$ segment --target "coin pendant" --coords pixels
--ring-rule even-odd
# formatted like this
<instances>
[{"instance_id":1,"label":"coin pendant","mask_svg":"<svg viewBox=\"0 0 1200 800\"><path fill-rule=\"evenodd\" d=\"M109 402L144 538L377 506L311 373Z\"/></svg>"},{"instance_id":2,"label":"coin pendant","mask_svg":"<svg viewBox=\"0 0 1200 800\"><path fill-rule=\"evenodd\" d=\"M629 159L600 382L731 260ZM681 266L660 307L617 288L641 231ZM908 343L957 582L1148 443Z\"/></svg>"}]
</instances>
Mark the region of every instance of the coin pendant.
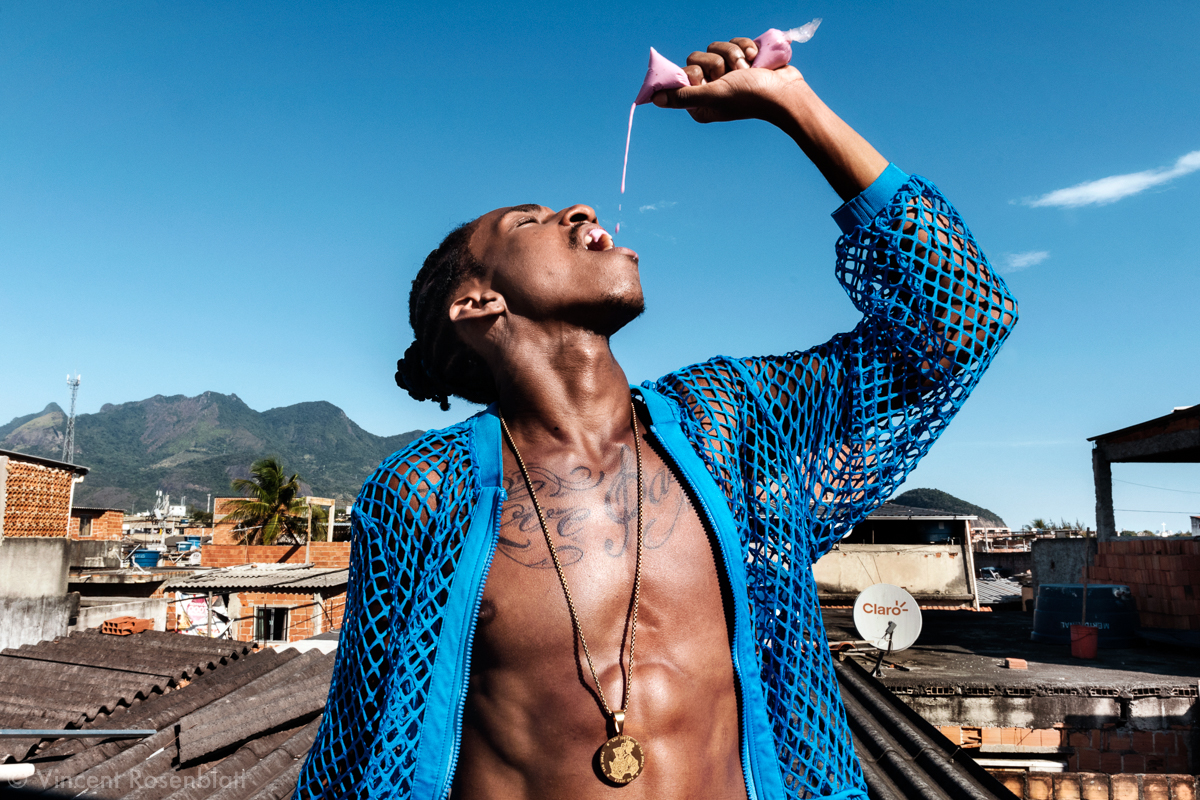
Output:
<instances>
[{"instance_id":1,"label":"coin pendant","mask_svg":"<svg viewBox=\"0 0 1200 800\"><path fill-rule=\"evenodd\" d=\"M605 777L614 783L622 785L630 783L640 775L644 765L644 755L640 743L635 739L626 735L618 735L607 740L600 750L599 756L600 766Z\"/></svg>"}]
</instances>

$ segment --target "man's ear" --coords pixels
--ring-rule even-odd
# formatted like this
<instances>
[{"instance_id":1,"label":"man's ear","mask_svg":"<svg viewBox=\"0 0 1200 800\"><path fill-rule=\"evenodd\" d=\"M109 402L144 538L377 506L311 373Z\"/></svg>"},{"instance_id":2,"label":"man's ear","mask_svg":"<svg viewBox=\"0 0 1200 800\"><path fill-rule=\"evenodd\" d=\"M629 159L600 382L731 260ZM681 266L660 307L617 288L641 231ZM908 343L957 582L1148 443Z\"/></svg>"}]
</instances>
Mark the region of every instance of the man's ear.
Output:
<instances>
[{"instance_id":1,"label":"man's ear","mask_svg":"<svg viewBox=\"0 0 1200 800\"><path fill-rule=\"evenodd\" d=\"M449 317L453 323L496 317L506 312L506 305L502 296L495 291L485 288L478 281L466 281L459 289L449 307Z\"/></svg>"}]
</instances>

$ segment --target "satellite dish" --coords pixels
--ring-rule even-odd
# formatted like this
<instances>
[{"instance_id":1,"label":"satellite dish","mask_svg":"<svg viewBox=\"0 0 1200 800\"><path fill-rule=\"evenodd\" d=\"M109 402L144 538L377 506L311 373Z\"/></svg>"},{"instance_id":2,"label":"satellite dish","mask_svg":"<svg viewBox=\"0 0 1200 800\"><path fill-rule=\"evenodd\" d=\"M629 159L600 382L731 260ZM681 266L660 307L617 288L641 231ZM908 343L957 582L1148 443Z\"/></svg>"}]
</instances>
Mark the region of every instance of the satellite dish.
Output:
<instances>
[{"instance_id":1,"label":"satellite dish","mask_svg":"<svg viewBox=\"0 0 1200 800\"><path fill-rule=\"evenodd\" d=\"M906 590L889 584L879 583L869 587L859 594L853 607L853 620L859 635L877 649L888 652L897 652L907 649L917 640L922 628L922 617L917 602Z\"/></svg>"}]
</instances>

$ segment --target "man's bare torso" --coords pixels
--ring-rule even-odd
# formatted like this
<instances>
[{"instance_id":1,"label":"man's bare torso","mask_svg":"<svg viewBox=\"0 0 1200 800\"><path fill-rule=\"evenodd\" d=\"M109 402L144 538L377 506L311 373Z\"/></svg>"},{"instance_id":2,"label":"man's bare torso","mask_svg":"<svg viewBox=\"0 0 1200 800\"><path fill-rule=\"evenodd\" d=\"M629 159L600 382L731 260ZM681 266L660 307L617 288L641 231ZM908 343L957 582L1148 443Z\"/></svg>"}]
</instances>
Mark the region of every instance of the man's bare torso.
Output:
<instances>
[{"instance_id":1,"label":"man's bare torso","mask_svg":"<svg viewBox=\"0 0 1200 800\"><path fill-rule=\"evenodd\" d=\"M583 652L575 642L568 607L532 504L511 451L505 453L505 483L510 495L504 507L498 547L485 588L476 637L454 796L457 800L612 797L741 799L746 797L739 755L738 707L722 593L713 549L704 527L675 476L647 440L642 442L645 509L643 570L631 697L625 732L639 740L646 756L642 776L622 788L605 782L596 771L593 758L610 733ZM578 611L580 622L610 707L620 707L629 652L627 635L636 552L637 515L635 458L631 438L597 467L583 467L568 454L524 453Z\"/></svg>"}]
</instances>

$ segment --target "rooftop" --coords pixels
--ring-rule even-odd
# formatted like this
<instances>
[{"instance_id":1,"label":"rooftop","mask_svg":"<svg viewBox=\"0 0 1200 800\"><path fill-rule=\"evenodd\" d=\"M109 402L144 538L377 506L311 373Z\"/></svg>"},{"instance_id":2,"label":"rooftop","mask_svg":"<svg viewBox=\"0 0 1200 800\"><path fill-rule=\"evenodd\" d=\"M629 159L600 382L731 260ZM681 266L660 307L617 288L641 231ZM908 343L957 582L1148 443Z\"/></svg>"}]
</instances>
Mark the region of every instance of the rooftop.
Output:
<instances>
[{"instance_id":1,"label":"rooftop","mask_svg":"<svg viewBox=\"0 0 1200 800\"><path fill-rule=\"evenodd\" d=\"M934 509L911 507L890 502L886 502L868 516L868 519L891 518L900 518L922 520L975 520L979 518L974 515L959 515Z\"/></svg>"},{"instance_id":2,"label":"rooftop","mask_svg":"<svg viewBox=\"0 0 1200 800\"><path fill-rule=\"evenodd\" d=\"M186 577L173 579L165 585L164 589L194 592L213 590L253 590L272 589L276 591L304 591L345 585L348 580L349 569L318 568L306 565L278 564L254 564L199 572Z\"/></svg>"},{"instance_id":3,"label":"rooftop","mask_svg":"<svg viewBox=\"0 0 1200 800\"><path fill-rule=\"evenodd\" d=\"M979 601L981 605L993 605L1021 601L1021 586L1017 581L1009 579L989 580L979 579L976 584Z\"/></svg>"},{"instance_id":4,"label":"rooftop","mask_svg":"<svg viewBox=\"0 0 1200 800\"><path fill-rule=\"evenodd\" d=\"M1169 414L1089 438L1109 462L1200 462L1200 404L1178 409Z\"/></svg>"},{"instance_id":5,"label":"rooftop","mask_svg":"<svg viewBox=\"0 0 1200 800\"><path fill-rule=\"evenodd\" d=\"M59 639L0 651L0 728L30 728L49 729L84 726L118 712L122 708L158 696L236 660L249 652L250 644L149 631L129 636L106 636L94 631L81 631ZM9 759L22 760L38 745L37 740L0 739L0 764Z\"/></svg>"},{"instance_id":6,"label":"rooftop","mask_svg":"<svg viewBox=\"0 0 1200 800\"><path fill-rule=\"evenodd\" d=\"M1072 658L1066 646L1033 642L1030 638L1032 616L1019 611L997 611L985 614L933 610L924 612L921 634L912 648L895 654L889 660L903 668L886 670L884 682L895 691L906 693L934 689L928 694L1003 694L1011 689L1028 690L1034 694L1057 695L1065 689L1081 694L1099 690L1103 695L1144 694L1147 690L1162 691L1171 696L1196 696L1200 673L1200 658L1186 648L1145 644L1127 648L1100 649L1097 659L1088 661ZM859 640L849 609L822 609L830 641ZM1015 670L1004 667L1004 658L1026 659L1028 670ZM979 581L980 588L989 582Z\"/></svg>"},{"instance_id":7,"label":"rooftop","mask_svg":"<svg viewBox=\"0 0 1200 800\"><path fill-rule=\"evenodd\" d=\"M75 796L89 789L107 797L163 797L177 789L190 800L212 797L286 797L291 794L303 760L317 732L332 672L333 655L268 649L250 652L145 699L121 705L81 724L81 728L154 730L154 734L145 738L45 740L25 761L35 765L35 775L26 782L26 790L45 790L59 796ZM120 638L132 650L143 648L149 631ZM156 635L211 646L219 642L175 634ZM94 696L103 693L97 686L88 688ZM146 795L147 786L161 790ZM239 644L223 641L222 646Z\"/></svg>"},{"instance_id":8,"label":"rooftop","mask_svg":"<svg viewBox=\"0 0 1200 800\"><path fill-rule=\"evenodd\" d=\"M65 462L52 459L44 458L20 452L0 449L0 456L7 457L12 459L34 463L53 468L73 471L78 474L85 475L91 470L89 468Z\"/></svg>"}]
</instances>

